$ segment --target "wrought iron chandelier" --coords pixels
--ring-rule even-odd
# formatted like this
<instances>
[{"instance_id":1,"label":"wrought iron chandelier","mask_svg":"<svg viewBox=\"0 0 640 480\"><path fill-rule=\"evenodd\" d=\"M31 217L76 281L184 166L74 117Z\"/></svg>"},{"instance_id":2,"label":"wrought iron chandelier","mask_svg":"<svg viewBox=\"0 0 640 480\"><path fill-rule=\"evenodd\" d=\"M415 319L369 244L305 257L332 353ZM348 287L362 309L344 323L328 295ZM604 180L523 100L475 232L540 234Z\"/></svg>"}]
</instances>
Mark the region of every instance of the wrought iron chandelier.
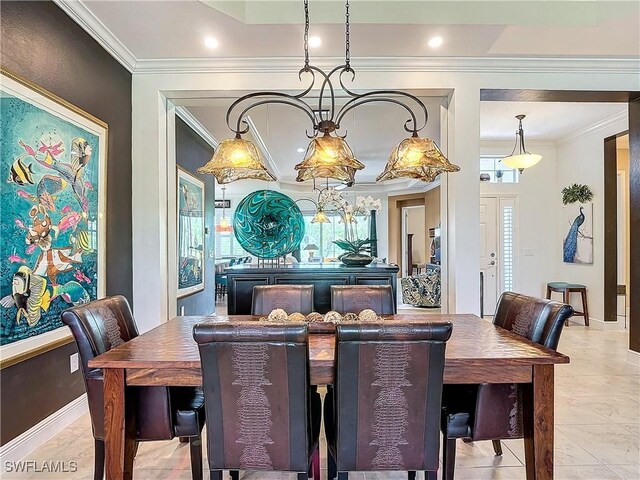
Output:
<instances>
[{"instance_id":1,"label":"wrought iron chandelier","mask_svg":"<svg viewBox=\"0 0 640 480\"><path fill-rule=\"evenodd\" d=\"M501 159L504 164L514 169L518 169L521 174L525 170L523 169L532 167L538 163L542 158L542 156L538 154L533 154L527 151L525 146L524 133L522 125L522 120L527 116L523 114L520 114L515 117L519 122L518 129L516 132L516 138L514 147L510 155ZM518 149L518 153L516 153L516 149Z\"/></svg>"},{"instance_id":2,"label":"wrought iron chandelier","mask_svg":"<svg viewBox=\"0 0 640 480\"><path fill-rule=\"evenodd\" d=\"M303 161L295 166L298 182L312 179L331 178L351 186L355 181L355 173L365 167L355 156L345 139L347 135L338 135L341 123L348 112L362 105L373 103L390 103L406 110L409 118L404 124L404 128L411 136L401 141L393 150L383 173L376 177L378 181L403 177L432 182L440 173L460 171L459 167L450 163L432 140L419 137L418 132L424 129L428 121L428 112L424 103L416 96L399 90L377 90L364 93L356 93L345 86L343 76L351 74L351 82L356 78L350 59L350 6L347 0L345 7L345 62L327 73L309 62L309 9L308 0L304 0L305 29L304 34L304 64L299 73L300 80L305 75L310 75L310 85L303 91L295 95L272 91L254 92L238 98L227 110L226 121L235 138L224 140L215 152L213 158L197 171L214 174L220 184L246 178L269 180L275 179L267 170L257 148L248 140L241 138L251 129L245 117L253 108L268 104L281 104L291 106L305 113L309 119L311 128L305 132L310 140ZM332 79L336 81L349 99L340 106L336 105L336 93ZM317 79L321 82L315 109L306 99L314 89ZM241 112L234 116L237 109Z\"/></svg>"}]
</instances>

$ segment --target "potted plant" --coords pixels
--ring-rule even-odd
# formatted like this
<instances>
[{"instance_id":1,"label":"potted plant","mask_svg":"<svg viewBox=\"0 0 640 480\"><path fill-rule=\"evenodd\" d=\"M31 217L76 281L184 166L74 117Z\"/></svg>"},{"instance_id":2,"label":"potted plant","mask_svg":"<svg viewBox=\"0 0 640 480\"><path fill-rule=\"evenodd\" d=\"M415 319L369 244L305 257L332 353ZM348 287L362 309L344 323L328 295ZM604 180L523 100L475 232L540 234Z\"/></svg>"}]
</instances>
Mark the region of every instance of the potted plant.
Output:
<instances>
[{"instance_id":1,"label":"potted plant","mask_svg":"<svg viewBox=\"0 0 640 480\"><path fill-rule=\"evenodd\" d=\"M594 196L593 192L589 186L584 184L574 184L567 187L562 188L562 194L563 204L566 205L577 203L585 204L591 202Z\"/></svg>"},{"instance_id":2,"label":"potted plant","mask_svg":"<svg viewBox=\"0 0 640 480\"><path fill-rule=\"evenodd\" d=\"M346 265L353 266L364 266L370 264L374 258L369 255L368 246L372 243L372 239L360 240L356 239L357 240L336 240L332 242L345 251L337 258Z\"/></svg>"}]
</instances>

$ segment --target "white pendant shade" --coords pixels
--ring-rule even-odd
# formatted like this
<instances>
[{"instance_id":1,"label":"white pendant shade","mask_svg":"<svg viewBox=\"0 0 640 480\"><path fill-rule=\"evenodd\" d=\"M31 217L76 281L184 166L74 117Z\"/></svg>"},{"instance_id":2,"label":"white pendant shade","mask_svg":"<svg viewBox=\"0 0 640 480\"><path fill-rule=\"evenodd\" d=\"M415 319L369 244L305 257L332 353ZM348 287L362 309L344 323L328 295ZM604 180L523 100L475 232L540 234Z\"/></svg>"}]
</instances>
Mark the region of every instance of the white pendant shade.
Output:
<instances>
[{"instance_id":1,"label":"white pendant shade","mask_svg":"<svg viewBox=\"0 0 640 480\"><path fill-rule=\"evenodd\" d=\"M506 157L501 160L504 164L511 168L521 170L532 167L542 160L542 156L541 155L529 153L525 153L523 154L513 155Z\"/></svg>"}]
</instances>

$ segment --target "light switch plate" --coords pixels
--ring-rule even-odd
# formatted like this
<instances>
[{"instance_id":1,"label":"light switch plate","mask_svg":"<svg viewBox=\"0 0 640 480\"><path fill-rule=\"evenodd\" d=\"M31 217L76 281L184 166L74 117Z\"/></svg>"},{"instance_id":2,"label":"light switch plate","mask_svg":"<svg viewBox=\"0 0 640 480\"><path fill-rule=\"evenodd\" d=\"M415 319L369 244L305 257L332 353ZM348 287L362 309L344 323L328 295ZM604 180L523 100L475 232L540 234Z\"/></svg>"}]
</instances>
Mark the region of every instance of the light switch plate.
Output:
<instances>
[{"instance_id":1,"label":"light switch plate","mask_svg":"<svg viewBox=\"0 0 640 480\"><path fill-rule=\"evenodd\" d=\"M70 373L72 373L76 372L79 368L79 358L78 353L75 353L70 356Z\"/></svg>"},{"instance_id":2,"label":"light switch plate","mask_svg":"<svg viewBox=\"0 0 640 480\"><path fill-rule=\"evenodd\" d=\"M535 256L535 249L524 249L523 254L525 256Z\"/></svg>"}]
</instances>

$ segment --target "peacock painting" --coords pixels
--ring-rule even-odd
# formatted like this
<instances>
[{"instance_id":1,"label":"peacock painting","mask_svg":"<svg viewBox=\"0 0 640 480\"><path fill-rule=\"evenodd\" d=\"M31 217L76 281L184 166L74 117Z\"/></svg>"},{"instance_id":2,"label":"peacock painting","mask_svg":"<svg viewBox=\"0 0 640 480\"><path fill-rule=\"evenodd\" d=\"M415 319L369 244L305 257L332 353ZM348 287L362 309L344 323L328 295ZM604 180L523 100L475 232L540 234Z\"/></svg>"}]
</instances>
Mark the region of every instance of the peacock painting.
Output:
<instances>
[{"instance_id":1,"label":"peacock painting","mask_svg":"<svg viewBox=\"0 0 640 480\"><path fill-rule=\"evenodd\" d=\"M593 263L592 204L572 204L565 207L565 213L564 217L568 226L568 230L563 242L563 261L566 263L576 263L589 264Z\"/></svg>"}]
</instances>

